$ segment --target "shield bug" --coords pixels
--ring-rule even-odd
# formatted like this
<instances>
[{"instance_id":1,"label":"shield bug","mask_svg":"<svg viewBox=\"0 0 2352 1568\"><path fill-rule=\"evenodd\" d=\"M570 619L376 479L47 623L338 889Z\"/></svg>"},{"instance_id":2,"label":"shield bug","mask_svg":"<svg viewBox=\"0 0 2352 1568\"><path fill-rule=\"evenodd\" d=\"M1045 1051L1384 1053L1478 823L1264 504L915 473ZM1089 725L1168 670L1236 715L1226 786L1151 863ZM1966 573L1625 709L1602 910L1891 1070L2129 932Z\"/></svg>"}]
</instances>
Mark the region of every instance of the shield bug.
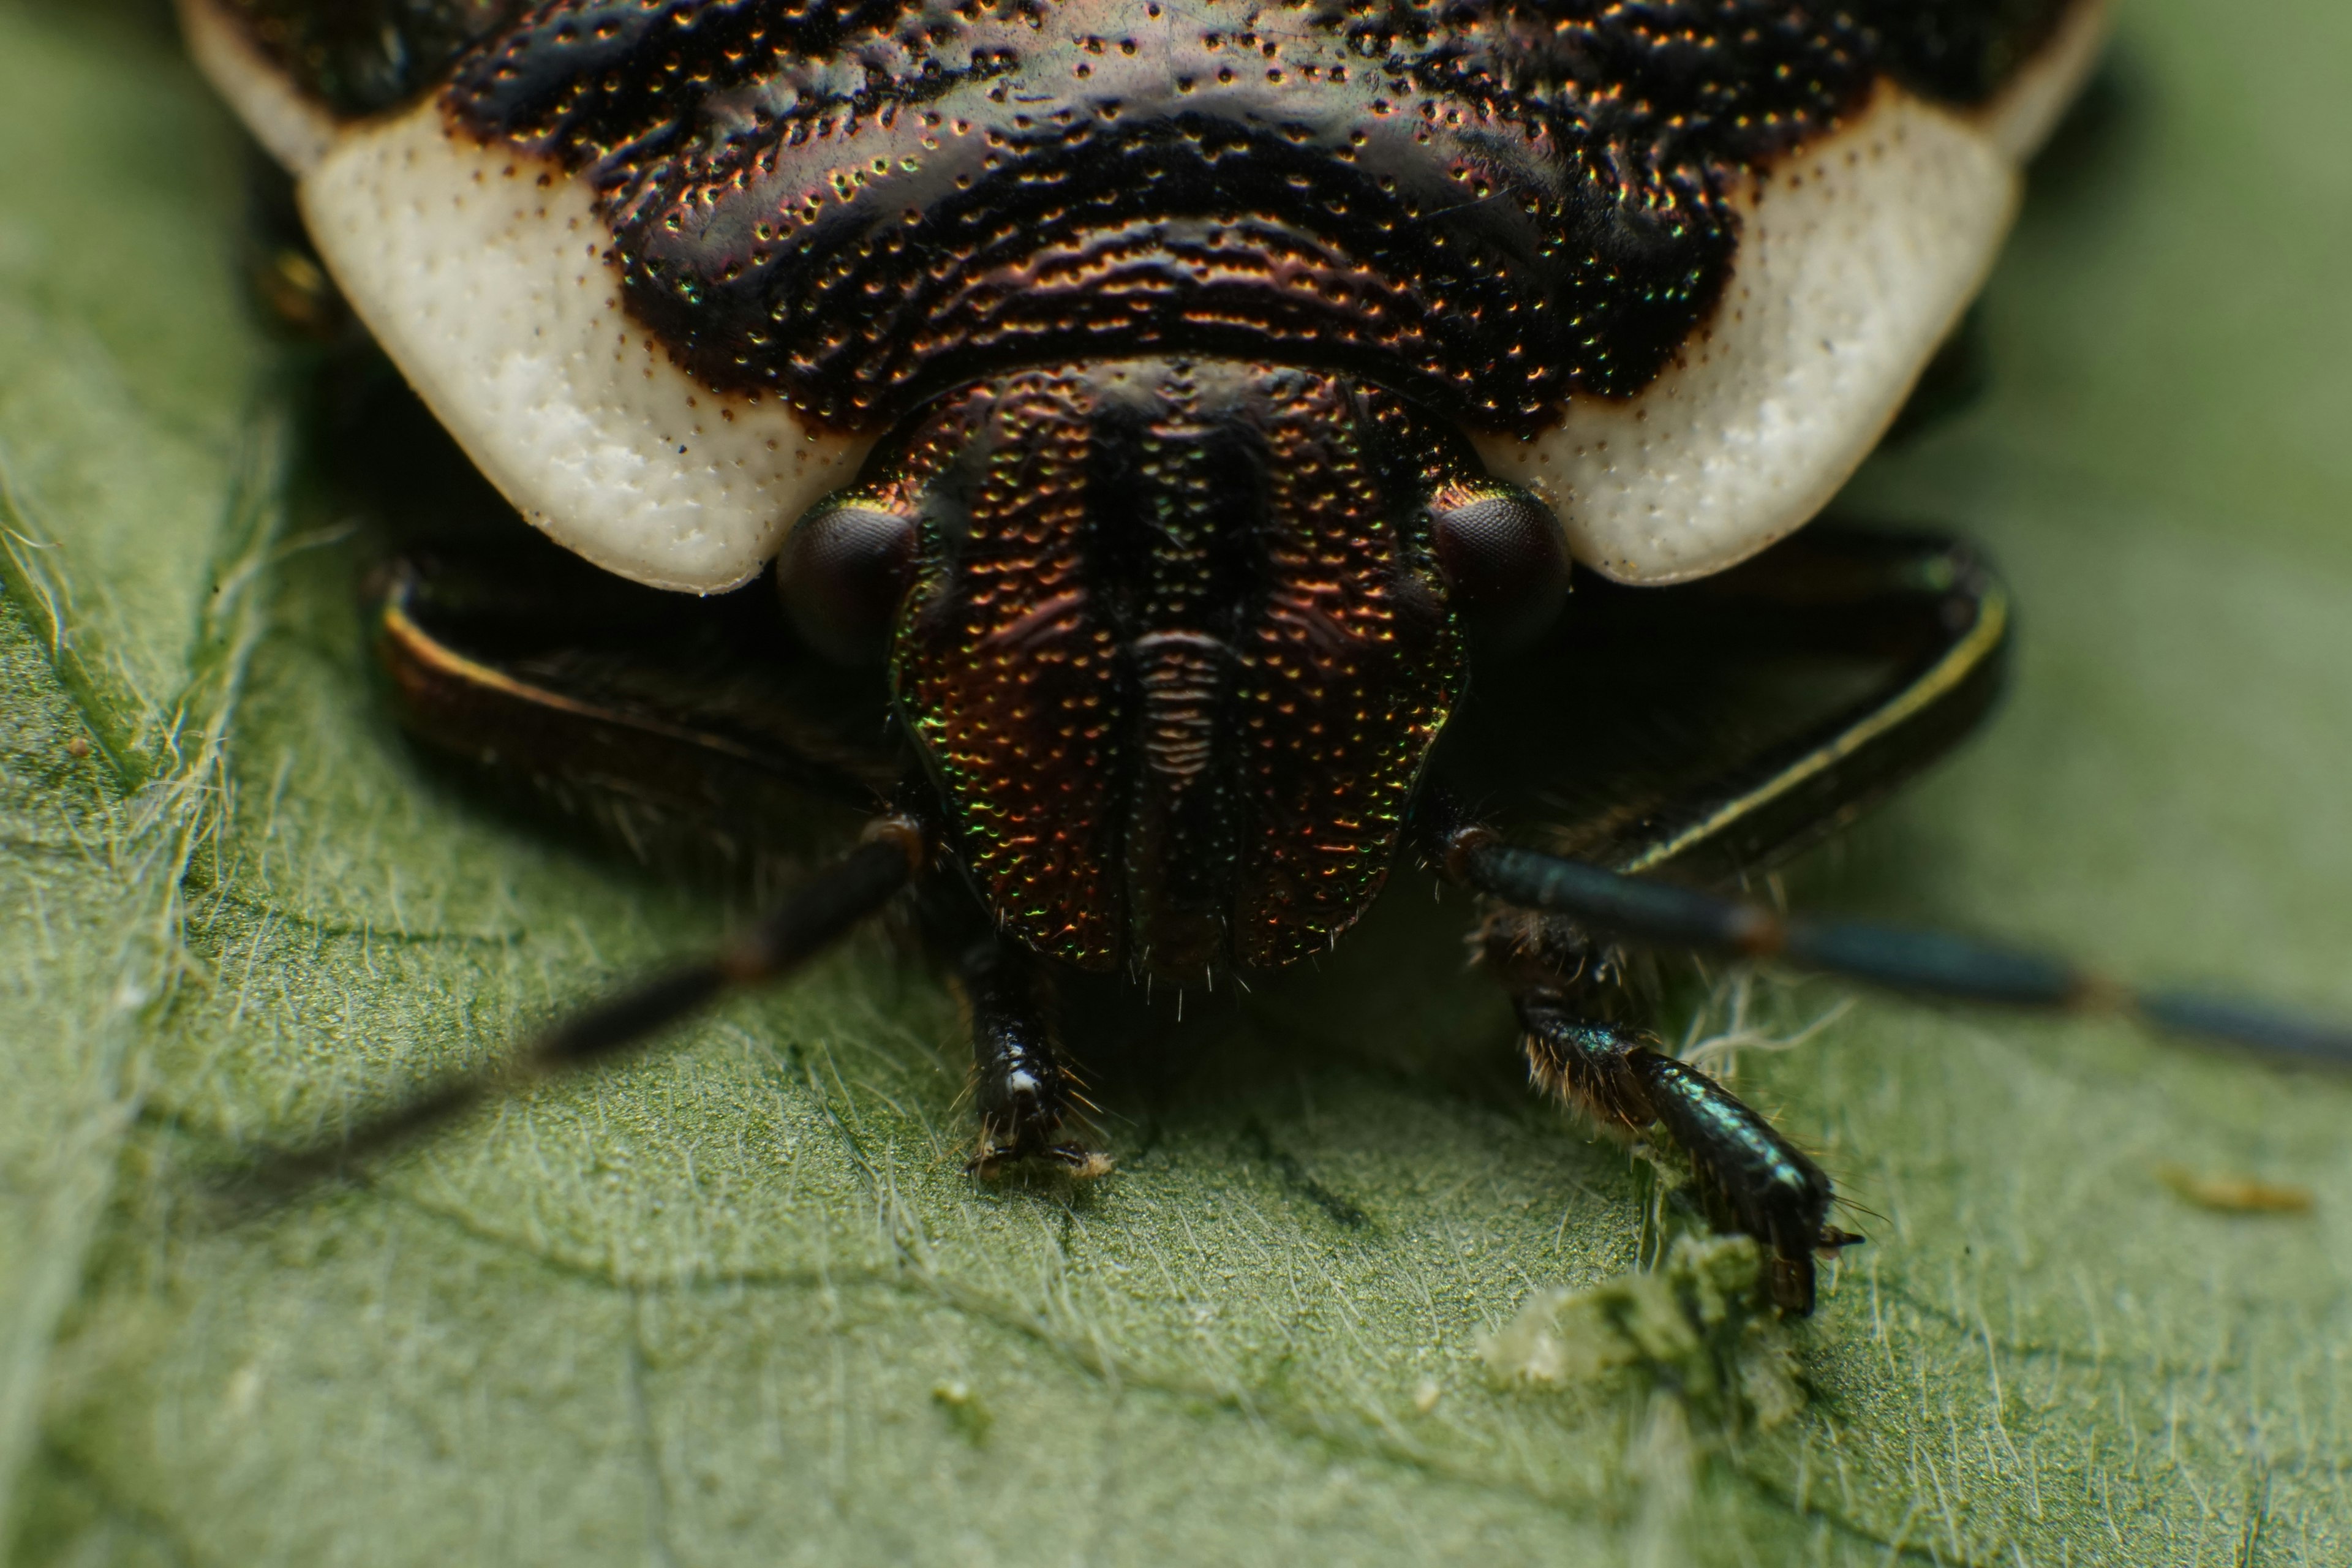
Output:
<instances>
[{"instance_id":1,"label":"shield bug","mask_svg":"<svg viewBox=\"0 0 2352 1568\"><path fill-rule=\"evenodd\" d=\"M1875 443L1982 279L2015 207L2021 170L2097 53L2097 0L1871 0L1831 11L1775 0L1616 5L1573 0L938 0L184 1L194 54L295 181L309 235L352 309L478 467L530 522L576 556L504 570L459 548L397 563L380 577L380 644L409 726L430 744L512 771L677 809L729 834L796 790L865 806L866 837L726 952L593 1005L518 1058L517 1074L604 1058L730 987L772 978L900 896L971 1012L980 1171L1033 1158L1099 1168L1066 1129L1075 1092L1054 1019L1056 987L1087 971L1181 988L1291 964L1336 941L1414 858L1485 900L1479 950L1513 998L1536 1079L1605 1125L1662 1132L1687 1153L1717 1220L1759 1240L1782 1309L1810 1310L1816 1254L1848 1245L1818 1165L1710 1078L1658 1047L1624 954L1653 946L1766 957L1925 994L2034 1006L2111 1006L2166 1026L2290 1051L2344 1054L2341 1035L2210 999L2115 987L2057 962L1940 935L1781 917L1714 891L1843 823L1972 727L1997 685L2009 610L1998 580L1950 541L1813 529L1797 534ZM470 1078L371 1131L387 1137L493 1085Z\"/></svg>"}]
</instances>

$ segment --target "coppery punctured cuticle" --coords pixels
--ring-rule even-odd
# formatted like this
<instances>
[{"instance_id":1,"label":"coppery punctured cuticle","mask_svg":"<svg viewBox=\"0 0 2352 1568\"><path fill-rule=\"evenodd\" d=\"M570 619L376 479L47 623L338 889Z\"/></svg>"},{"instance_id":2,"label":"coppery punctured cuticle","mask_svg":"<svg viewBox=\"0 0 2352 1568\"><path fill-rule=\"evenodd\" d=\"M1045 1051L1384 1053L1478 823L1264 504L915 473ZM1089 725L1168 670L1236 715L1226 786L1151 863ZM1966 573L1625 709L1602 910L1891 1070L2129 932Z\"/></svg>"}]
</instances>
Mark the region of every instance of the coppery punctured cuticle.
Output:
<instances>
[{"instance_id":1,"label":"coppery punctured cuticle","mask_svg":"<svg viewBox=\"0 0 2352 1568\"><path fill-rule=\"evenodd\" d=\"M1186 981L1228 967L1275 968L1323 945L1357 918L1383 883L1419 770L1459 697L1465 668L1461 636L1427 576L1427 500L1463 462L1453 445L1383 392L1326 374L1225 361L1141 360L1020 373L950 398L909 432L882 488L922 518L923 562L902 613L894 678L899 705L940 784L963 858L1007 930L1081 968L1132 967Z\"/></svg>"}]
</instances>

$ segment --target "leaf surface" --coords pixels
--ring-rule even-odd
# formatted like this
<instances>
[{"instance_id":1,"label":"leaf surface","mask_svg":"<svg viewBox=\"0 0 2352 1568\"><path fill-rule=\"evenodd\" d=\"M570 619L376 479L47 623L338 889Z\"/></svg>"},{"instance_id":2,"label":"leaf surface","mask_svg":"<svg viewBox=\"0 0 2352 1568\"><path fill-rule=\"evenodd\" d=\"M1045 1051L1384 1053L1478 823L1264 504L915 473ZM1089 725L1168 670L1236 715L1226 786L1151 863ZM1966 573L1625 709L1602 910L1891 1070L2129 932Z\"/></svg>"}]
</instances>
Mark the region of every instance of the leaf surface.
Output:
<instances>
[{"instance_id":1,"label":"leaf surface","mask_svg":"<svg viewBox=\"0 0 2352 1568\"><path fill-rule=\"evenodd\" d=\"M1235 1000L1103 1074L1116 1174L1087 1190L970 1181L957 1019L938 983L866 937L785 991L728 1006L657 1056L472 1119L373 1173L259 1213L224 1213L204 1175L236 1148L386 1102L443 1064L478 1059L584 990L727 928L712 900L529 831L415 763L383 717L353 605L357 544L298 479L299 363L254 323L236 279L243 147L143 7L0 8L0 1472L14 1559L29 1563L1016 1562L2332 1563L2351 1556L2352 1080L2286 1073L2098 1025L1926 1007L1768 976L1748 994L1776 1029L1835 1015L1796 1047L1739 1055L1737 1082L1832 1167L1870 1237L1794 1342L1811 1402L1772 1431L1690 1436L1630 1376L1539 1391L1495 1385L1477 1351L1533 1291L1621 1276L1642 1257L1652 1180L1525 1092L1500 999L1459 961L1464 910L1410 883L1318 971ZM1974 407L1873 462L1848 510L1958 528L1989 543L2023 606L2012 696L1980 742L1790 879L1796 901L2044 941L2133 977L2187 977L2351 1015L2352 328L2338 274L2352 240L2344 80L2352 13L2296 0L2231 33L2187 0L2128 6L2106 106L2049 161L1983 310L1992 386ZM2201 1210L2158 1176L2164 1164L2308 1189L2306 1215Z\"/></svg>"}]
</instances>

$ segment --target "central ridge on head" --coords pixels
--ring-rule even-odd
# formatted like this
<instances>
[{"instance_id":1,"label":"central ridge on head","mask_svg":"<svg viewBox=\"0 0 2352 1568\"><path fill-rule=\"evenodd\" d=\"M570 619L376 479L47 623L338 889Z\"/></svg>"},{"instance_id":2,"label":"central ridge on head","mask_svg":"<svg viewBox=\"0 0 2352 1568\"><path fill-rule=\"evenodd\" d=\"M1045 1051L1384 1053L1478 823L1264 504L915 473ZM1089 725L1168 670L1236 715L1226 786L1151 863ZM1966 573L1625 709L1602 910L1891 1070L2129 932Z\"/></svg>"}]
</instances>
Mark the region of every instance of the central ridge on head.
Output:
<instances>
[{"instance_id":1,"label":"central ridge on head","mask_svg":"<svg viewBox=\"0 0 2352 1568\"><path fill-rule=\"evenodd\" d=\"M1324 373L1238 362L1164 358L1023 370L951 395L902 431L882 480L823 508L825 518L885 513L914 522L912 584L900 605L890 655L898 707L940 785L962 856L1000 923L1042 951L1093 970L1123 967L1189 984L1228 966L1280 966L1325 945L1362 913L1383 883L1415 779L1464 687L1465 651L1433 550L1428 510L1436 489L1476 469L1454 441L1381 389Z\"/></svg>"}]
</instances>

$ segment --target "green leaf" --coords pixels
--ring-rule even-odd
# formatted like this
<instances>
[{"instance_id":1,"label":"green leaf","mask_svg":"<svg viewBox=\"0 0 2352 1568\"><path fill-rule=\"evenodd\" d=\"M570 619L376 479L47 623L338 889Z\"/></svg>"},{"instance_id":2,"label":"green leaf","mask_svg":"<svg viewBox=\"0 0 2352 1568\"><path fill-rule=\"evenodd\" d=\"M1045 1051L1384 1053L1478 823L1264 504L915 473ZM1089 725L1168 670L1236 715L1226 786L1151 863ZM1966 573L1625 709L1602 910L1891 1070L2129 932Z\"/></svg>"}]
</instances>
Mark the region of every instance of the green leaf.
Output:
<instances>
[{"instance_id":1,"label":"green leaf","mask_svg":"<svg viewBox=\"0 0 2352 1568\"><path fill-rule=\"evenodd\" d=\"M242 1144L383 1103L440 1065L482 1058L563 1000L726 928L708 900L533 834L415 765L377 704L351 590L355 548L288 475L298 367L250 321L235 276L243 148L146 8L7 4L0 28L0 1478L15 1559L45 1563L1406 1561L2338 1563L2352 1555L2352 1083L2197 1052L2116 1026L1916 1006L1810 981L1719 986L1693 1025L1829 1023L1790 1049L1741 1054L1737 1081L1832 1166L1872 1237L1786 1342L1811 1399L1772 1426L1682 1401L1662 1363L1545 1384L1497 1381L1480 1352L1537 1295L1601 1288L1643 1257L1656 1180L1525 1092L1500 1001L1459 963L1463 909L1401 892L1329 962L1102 1068L1116 1174L1083 1191L969 1180L957 1020L937 982L864 939L790 989L729 1007L658 1056L471 1120L375 1173L258 1214L224 1212L204 1174ZM1984 309L1993 386L1969 412L1873 463L1852 508L1964 528L2002 560L2025 616L2012 696L1981 742L1790 879L1803 902L2042 940L2131 976L2192 978L2351 1015L2352 327L2340 284L2352 224L2341 80L2352 12L2292 0L2232 30L2188 0L2125 7L2112 114L2045 170ZM2200 1209L2158 1175L2165 1165L2308 1189L2305 1215ZM1617 1287L1541 1302L1653 1300Z\"/></svg>"}]
</instances>

